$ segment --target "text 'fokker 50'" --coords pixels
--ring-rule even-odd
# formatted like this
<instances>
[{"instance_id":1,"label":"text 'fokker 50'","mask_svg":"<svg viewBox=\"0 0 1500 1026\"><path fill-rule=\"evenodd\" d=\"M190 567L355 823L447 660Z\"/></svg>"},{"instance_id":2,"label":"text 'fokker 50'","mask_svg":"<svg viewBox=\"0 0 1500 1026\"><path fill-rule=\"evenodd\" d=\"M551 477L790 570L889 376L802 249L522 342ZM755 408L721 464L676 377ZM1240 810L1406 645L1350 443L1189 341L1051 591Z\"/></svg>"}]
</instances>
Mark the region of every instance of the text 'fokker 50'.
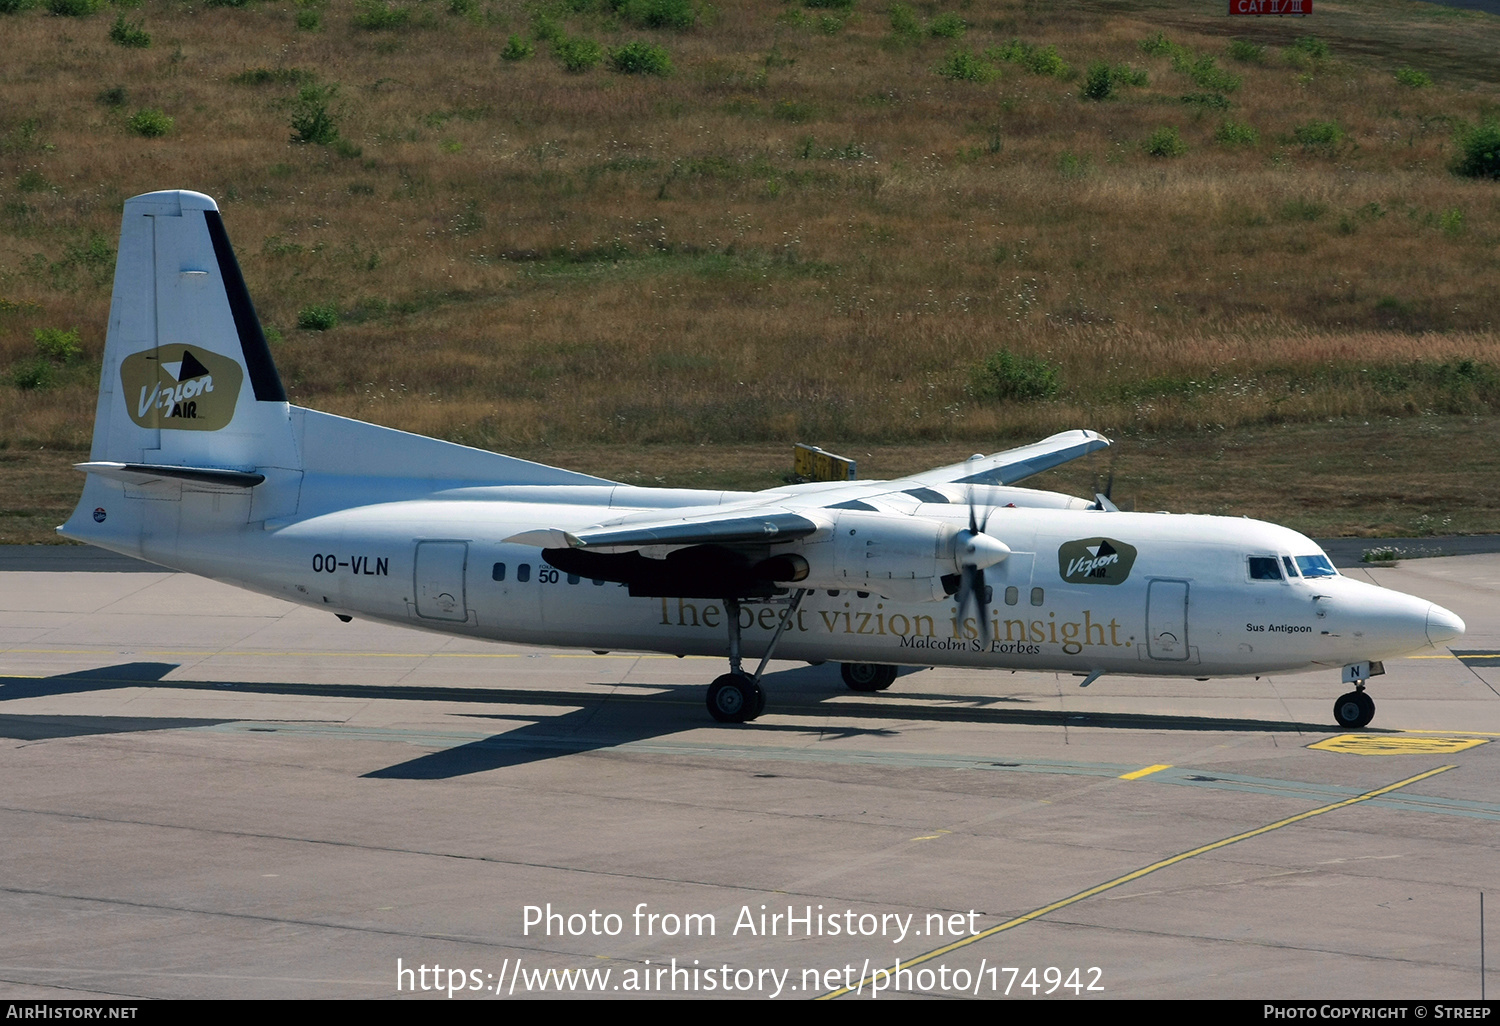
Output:
<instances>
[{"instance_id":1,"label":"text 'fokker 50'","mask_svg":"<svg viewBox=\"0 0 1500 1026\"><path fill-rule=\"evenodd\" d=\"M897 480L799 484L754 493L634 487L289 405L214 202L200 193L168 190L126 202L87 482L79 507L60 531L67 537L333 612L467 636L542 645L728 656L731 669L708 687L707 708L718 721L753 720L765 706L759 679L769 657L842 662L845 683L863 692L887 688L900 665L1049 670L1079 674L1087 684L1106 674L1233 676L1342 667L1356 689L1336 700L1335 718L1346 727L1368 724L1375 709L1363 686L1385 658L1441 644L1465 630L1458 616L1429 602L1341 577L1313 541L1291 530L1252 520L1117 511L1103 495L1091 501L1013 486L1028 476L1110 444L1092 431L1069 431L1027 446Z\"/></svg>"}]
</instances>

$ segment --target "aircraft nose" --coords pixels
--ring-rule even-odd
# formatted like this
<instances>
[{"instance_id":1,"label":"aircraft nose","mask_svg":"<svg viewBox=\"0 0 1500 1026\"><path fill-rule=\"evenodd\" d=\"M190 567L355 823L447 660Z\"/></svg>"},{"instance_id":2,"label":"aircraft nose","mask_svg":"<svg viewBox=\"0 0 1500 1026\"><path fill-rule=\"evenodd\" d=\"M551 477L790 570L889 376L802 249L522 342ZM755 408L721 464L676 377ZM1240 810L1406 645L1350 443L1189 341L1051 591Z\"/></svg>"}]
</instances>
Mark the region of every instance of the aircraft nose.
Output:
<instances>
[{"instance_id":1,"label":"aircraft nose","mask_svg":"<svg viewBox=\"0 0 1500 1026\"><path fill-rule=\"evenodd\" d=\"M1454 613L1436 604L1429 605L1426 624L1426 631L1429 642L1435 646L1440 645L1463 635L1466 629L1464 621Z\"/></svg>"}]
</instances>

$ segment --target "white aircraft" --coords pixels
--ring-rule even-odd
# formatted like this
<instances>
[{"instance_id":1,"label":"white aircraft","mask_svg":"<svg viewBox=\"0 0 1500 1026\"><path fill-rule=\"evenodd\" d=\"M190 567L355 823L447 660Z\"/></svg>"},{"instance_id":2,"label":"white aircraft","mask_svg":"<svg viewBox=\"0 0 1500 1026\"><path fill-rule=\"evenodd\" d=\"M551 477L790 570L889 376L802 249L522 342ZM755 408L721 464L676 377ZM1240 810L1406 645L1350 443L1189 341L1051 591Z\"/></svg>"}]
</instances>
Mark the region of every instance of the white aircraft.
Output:
<instances>
[{"instance_id":1,"label":"white aircraft","mask_svg":"<svg viewBox=\"0 0 1500 1026\"><path fill-rule=\"evenodd\" d=\"M1455 614L1429 602L1341 577L1315 543L1294 531L1248 519L1120 512L1102 494L1092 501L1014 486L1015 481L1111 444L1093 431L1067 431L1034 444L896 480L801 484L752 493L630 486L289 405L215 204L201 193L166 190L126 201L90 460L80 505L60 531L66 537L331 612L459 635L530 644L725 656L731 668L708 687L707 708L717 721L750 721L765 707L760 677L770 657L842 663L845 683L859 692L886 689L901 665L1046 670L1077 674L1085 687L1105 674L1243 676L1341 667L1354 690L1337 699L1334 718L1347 728L1368 724L1375 708L1364 687L1386 658L1446 643L1466 629Z\"/></svg>"}]
</instances>

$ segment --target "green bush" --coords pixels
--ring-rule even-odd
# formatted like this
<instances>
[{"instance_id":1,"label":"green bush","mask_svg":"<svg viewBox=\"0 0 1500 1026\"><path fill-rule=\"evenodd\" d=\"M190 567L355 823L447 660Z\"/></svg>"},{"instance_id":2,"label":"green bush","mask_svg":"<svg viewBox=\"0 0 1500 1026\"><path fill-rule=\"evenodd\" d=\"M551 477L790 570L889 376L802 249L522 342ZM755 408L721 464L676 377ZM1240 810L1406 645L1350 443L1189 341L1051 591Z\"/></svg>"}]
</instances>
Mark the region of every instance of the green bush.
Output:
<instances>
[{"instance_id":1,"label":"green bush","mask_svg":"<svg viewBox=\"0 0 1500 1026\"><path fill-rule=\"evenodd\" d=\"M986 82L993 78L996 70L989 64L966 49L958 48L950 52L936 70L938 74L952 81Z\"/></svg>"},{"instance_id":2,"label":"green bush","mask_svg":"<svg viewBox=\"0 0 1500 1026\"><path fill-rule=\"evenodd\" d=\"M1149 56L1170 56L1182 47L1169 41L1163 32L1159 31L1155 35L1139 42L1140 49Z\"/></svg>"},{"instance_id":3,"label":"green bush","mask_svg":"<svg viewBox=\"0 0 1500 1026\"><path fill-rule=\"evenodd\" d=\"M50 13L55 16L80 17L88 16L96 11L101 4L93 0L47 0L47 7Z\"/></svg>"},{"instance_id":4,"label":"green bush","mask_svg":"<svg viewBox=\"0 0 1500 1026\"><path fill-rule=\"evenodd\" d=\"M45 359L36 358L16 364L12 373L12 381L16 388L27 391L48 389L56 385L56 373L51 363Z\"/></svg>"},{"instance_id":5,"label":"green bush","mask_svg":"<svg viewBox=\"0 0 1500 1026\"><path fill-rule=\"evenodd\" d=\"M1101 101L1107 99L1112 95L1114 87L1114 80L1109 66L1104 60L1094 60L1088 67L1082 93L1085 98Z\"/></svg>"},{"instance_id":6,"label":"green bush","mask_svg":"<svg viewBox=\"0 0 1500 1026\"><path fill-rule=\"evenodd\" d=\"M128 93L124 86L114 86L100 92L96 98L97 102L107 107L116 108L124 106L128 103Z\"/></svg>"},{"instance_id":7,"label":"green bush","mask_svg":"<svg viewBox=\"0 0 1500 1026\"><path fill-rule=\"evenodd\" d=\"M1324 41L1312 35L1296 38L1291 49L1315 61L1325 59L1331 56L1330 46Z\"/></svg>"},{"instance_id":8,"label":"green bush","mask_svg":"<svg viewBox=\"0 0 1500 1026\"><path fill-rule=\"evenodd\" d=\"M1216 131L1215 137L1218 142L1227 145L1255 145L1258 141L1258 133L1255 128L1245 123L1233 120L1224 120Z\"/></svg>"},{"instance_id":9,"label":"green bush","mask_svg":"<svg viewBox=\"0 0 1500 1026\"><path fill-rule=\"evenodd\" d=\"M356 0L352 24L358 28L371 31L397 29L406 26L412 17L410 8L383 0Z\"/></svg>"},{"instance_id":10,"label":"green bush","mask_svg":"<svg viewBox=\"0 0 1500 1026\"><path fill-rule=\"evenodd\" d=\"M1234 92L1239 86L1241 81L1239 77L1217 67L1216 60L1212 55L1203 55L1195 59L1187 50L1179 50L1172 56L1172 66L1174 70L1187 75L1202 89L1225 93Z\"/></svg>"},{"instance_id":11,"label":"green bush","mask_svg":"<svg viewBox=\"0 0 1500 1026\"><path fill-rule=\"evenodd\" d=\"M892 6L889 13L889 22L892 33L897 37L909 41L914 41L920 38L923 32L922 26L918 16L908 4L897 3Z\"/></svg>"},{"instance_id":12,"label":"green bush","mask_svg":"<svg viewBox=\"0 0 1500 1026\"><path fill-rule=\"evenodd\" d=\"M1184 155L1187 151L1186 143L1181 139L1179 130L1172 126L1164 126L1155 130L1144 144L1145 152L1151 156L1161 158L1174 158Z\"/></svg>"},{"instance_id":13,"label":"green bush","mask_svg":"<svg viewBox=\"0 0 1500 1026\"><path fill-rule=\"evenodd\" d=\"M1057 166L1059 176L1065 180L1075 180L1086 178L1091 172L1093 167L1091 158L1086 155L1077 155L1066 151L1058 157Z\"/></svg>"},{"instance_id":14,"label":"green bush","mask_svg":"<svg viewBox=\"0 0 1500 1026\"><path fill-rule=\"evenodd\" d=\"M646 74L666 77L673 73L673 67L668 52L665 48L641 41L632 41L609 51L609 60L614 70L623 74Z\"/></svg>"},{"instance_id":15,"label":"green bush","mask_svg":"<svg viewBox=\"0 0 1500 1026\"><path fill-rule=\"evenodd\" d=\"M828 9L846 11L852 10L855 4L855 0L803 0L802 7L816 9Z\"/></svg>"},{"instance_id":16,"label":"green bush","mask_svg":"<svg viewBox=\"0 0 1500 1026\"><path fill-rule=\"evenodd\" d=\"M1417 69L1407 66L1396 68L1394 76L1398 83L1412 88L1421 88L1431 85L1431 79L1427 74Z\"/></svg>"},{"instance_id":17,"label":"green bush","mask_svg":"<svg viewBox=\"0 0 1500 1026\"><path fill-rule=\"evenodd\" d=\"M930 35L934 37L956 39L960 38L966 33L967 25L958 14L951 12L940 14L931 21L928 31Z\"/></svg>"},{"instance_id":18,"label":"green bush","mask_svg":"<svg viewBox=\"0 0 1500 1026\"><path fill-rule=\"evenodd\" d=\"M580 37L560 39L553 44L553 54L569 73L582 73L591 69L599 63L603 56L603 50L598 42Z\"/></svg>"},{"instance_id":19,"label":"green bush","mask_svg":"<svg viewBox=\"0 0 1500 1026\"><path fill-rule=\"evenodd\" d=\"M36 0L0 0L0 14L15 14L34 6Z\"/></svg>"},{"instance_id":20,"label":"green bush","mask_svg":"<svg viewBox=\"0 0 1500 1026\"><path fill-rule=\"evenodd\" d=\"M163 136L169 133L174 125L174 119L158 109L148 108L136 112L129 120L128 125L131 131L146 138L154 138Z\"/></svg>"},{"instance_id":21,"label":"green bush","mask_svg":"<svg viewBox=\"0 0 1500 1026\"><path fill-rule=\"evenodd\" d=\"M317 304L303 308L298 315L298 327L305 330L324 331L330 330L336 326L339 320L337 305L330 303L325 304Z\"/></svg>"},{"instance_id":22,"label":"green bush","mask_svg":"<svg viewBox=\"0 0 1500 1026\"><path fill-rule=\"evenodd\" d=\"M971 391L978 399L1002 401L1028 401L1052 398L1060 391L1058 367L1039 357L1018 355L1003 349L993 353L971 371L970 380Z\"/></svg>"},{"instance_id":23,"label":"green bush","mask_svg":"<svg viewBox=\"0 0 1500 1026\"><path fill-rule=\"evenodd\" d=\"M65 330L53 328L43 328L34 330L34 341L36 350L40 356L57 364L69 364L78 361L83 355L80 337L76 329Z\"/></svg>"},{"instance_id":24,"label":"green bush","mask_svg":"<svg viewBox=\"0 0 1500 1026\"><path fill-rule=\"evenodd\" d=\"M339 139L338 114L331 108L331 103L338 90L336 85L322 86L310 83L302 87L292 105L292 114L289 124L293 131L290 141L297 144L331 145Z\"/></svg>"},{"instance_id":25,"label":"green bush","mask_svg":"<svg viewBox=\"0 0 1500 1026\"><path fill-rule=\"evenodd\" d=\"M1293 138L1307 151L1317 150L1331 152L1344 140L1345 132L1335 121L1311 121L1293 128Z\"/></svg>"},{"instance_id":26,"label":"green bush","mask_svg":"<svg viewBox=\"0 0 1500 1026\"><path fill-rule=\"evenodd\" d=\"M295 24L297 29L303 31L318 31L321 26L321 17L318 10L310 8L305 8L298 11L295 17Z\"/></svg>"},{"instance_id":27,"label":"green bush","mask_svg":"<svg viewBox=\"0 0 1500 1026\"><path fill-rule=\"evenodd\" d=\"M1113 93L1116 85L1125 85L1143 87L1149 82L1145 71L1134 69L1125 64L1108 65L1105 61L1097 60L1091 63L1087 71L1082 93L1088 99L1101 100L1108 99Z\"/></svg>"},{"instance_id":28,"label":"green bush","mask_svg":"<svg viewBox=\"0 0 1500 1026\"><path fill-rule=\"evenodd\" d=\"M270 84L283 85L297 85L315 80L316 75L312 72L296 68L283 68L271 69L263 67L256 67L231 76L230 80L234 85L261 86Z\"/></svg>"},{"instance_id":29,"label":"green bush","mask_svg":"<svg viewBox=\"0 0 1500 1026\"><path fill-rule=\"evenodd\" d=\"M698 17L697 9L691 0L623 0L612 5L625 21L641 27L684 30L692 28Z\"/></svg>"},{"instance_id":30,"label":"green bush","mask_svg":"<svg viewBox=\"0 0 1500 1026\"><path fill-rule=\"evenodd\" d=\"M1220 93L1195 93L1183 95L1180 100L1185 104L1204 110L1227 110L1230 106L1230 101Z\"/></svg>"},{"instance_id":31,"label":"green bush","mask_svg":"<svg viewBox=\"0 0 1500 1026\"><path fill-rule=\"evenodd\" d=\"M515 34L510 34L507 43L500 53L501 58L507 61L516 62L529 58L535 53L535 47L533 43Z\"/></svg>"},{"instance_id":32,"label":"green bush","mask_svg":"<svg viewBox=\"0 0 1500 1026\"><path fill-rule=\"evenodd\" d=\"M1016 38L1003 45L990 47L985 52L985 56L992 61L1017 64L1034 74L1065 78L1072 70L1061 58L1054 46L1036 47Z\"/></svg>"},{"instance_id":33,"label":"green bush","mask_svg":"<svg viewBox=\"0 0 1500 1026\"><path fill-rule=\"evenodd\" d=\"M1477 125L1463 127L1459 132L1457 139L1459 154L1453 166L1453 172L1467 177L1500 179L1500 120L1490 118Z\"/></svg>"},{"instance_id":34,"label":"green bush","mask_svg":"<svg viewBox=\"0 0 1500 1026\"><path fill-rule=\"evenodd\" d=\"M1267 50L1264 45L1242 40L1231 40L1228 46L1227 53L1230 58L1243 63L1264 64L1267 58Z\"/></svg>"},{"instance_id":35,"label":"green bush","mask_svg":"<svg viewBox=\"0 0 1500 1026\"><path fill-rule=\"evenodd\" d=\"M129 48L146 48L150 46L151 37L143 28L143 22L127 22L123 13L119 13L109 32L110 39L119 45Z\"/></svg>"}]
</instances>

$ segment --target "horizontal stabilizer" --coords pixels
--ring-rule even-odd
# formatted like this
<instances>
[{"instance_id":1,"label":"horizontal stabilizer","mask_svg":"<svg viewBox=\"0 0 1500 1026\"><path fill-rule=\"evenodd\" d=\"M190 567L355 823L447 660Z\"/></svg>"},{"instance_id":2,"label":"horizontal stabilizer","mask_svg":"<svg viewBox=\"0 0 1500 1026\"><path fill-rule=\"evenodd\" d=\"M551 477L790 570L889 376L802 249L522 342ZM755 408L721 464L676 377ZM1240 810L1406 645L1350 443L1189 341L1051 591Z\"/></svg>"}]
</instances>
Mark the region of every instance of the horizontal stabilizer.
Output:
<instances>
[{"instance_id":1,"label":"horizontal stabilizer","mask_svg":"<svg viewBox=\"0 0 1500 1026\"><path fill-rule=\"evenodd\" d=\"M75 469L135 484L166 480L176 480L243 488L253 487L265 482L265 475L259 473L224 469L100 461L75 464Z\"/></svg>"}]
</instances>

